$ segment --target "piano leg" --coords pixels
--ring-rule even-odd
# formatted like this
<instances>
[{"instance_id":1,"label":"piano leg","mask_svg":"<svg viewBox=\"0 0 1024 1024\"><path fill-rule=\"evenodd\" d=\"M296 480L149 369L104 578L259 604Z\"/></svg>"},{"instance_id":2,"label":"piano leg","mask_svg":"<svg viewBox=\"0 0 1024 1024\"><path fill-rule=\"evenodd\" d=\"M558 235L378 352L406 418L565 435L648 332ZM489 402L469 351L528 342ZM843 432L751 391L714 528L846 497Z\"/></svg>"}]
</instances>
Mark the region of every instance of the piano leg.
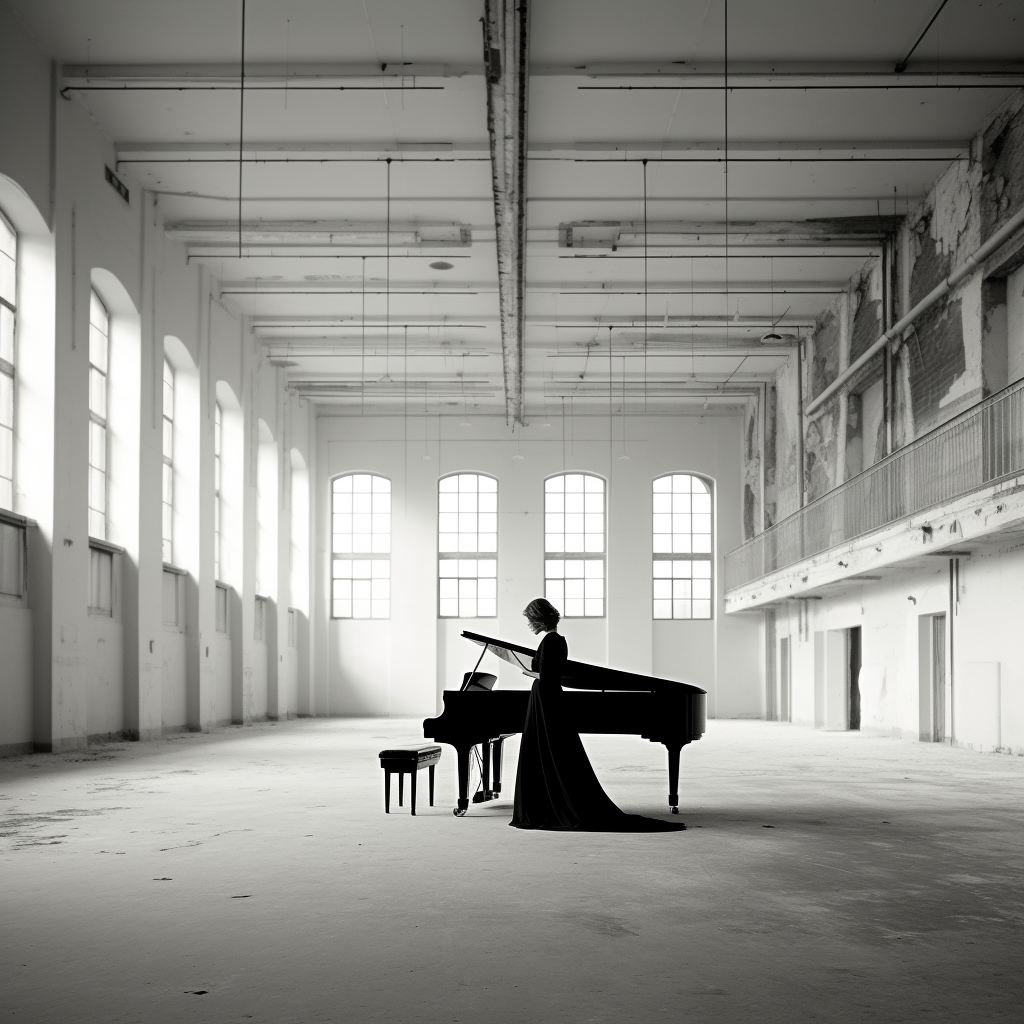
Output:
<instances>
[{"instance_id":1,"label":"piano leg","mask_svg":"<svg viewBox=\"0 0 1024 1024\"><path fill-rule=\"evenodd\" d=\"M488 738L481 743L481 774L482 788L480 793L474 794L473 801L475 803L483 802L491 799L492 795L490 790L491 774L490 770L491 760L491 742Z\"/></svg>"},{"instance_id":2,"label":"piano leg","mask_svg":"<svg viewBox=\"0 0 1024 1024\"><path fill-rule=\"evenodd\" d=\"M458 770L459 792L457 805L453 810L453 814L460 816L465 815L469 805L468 792L469 764L469 756L473 745L456 747L456 757Z\"/></svg>"},{"instance_id":3,"label":"piano leg","mask_svg":"<svg viewBox=\"0 0 1024 1024\"><path fill-rule=\"evenodd\" d=\"M681 745L674 747L668 747L669 773L669 803L672 809L672 814L678 814L678 783Z\"/></svg>"},{"instance_id":4,"label":"piano leg","mask_svg":"<svg viewBox=\"0 0 1024 1024\"><path fill-rule=\"evenodd\" d=\"M492 751L493 769L492 773L493 783L493 791L492 796L496 799L500 794L501 788L503 750L504 738L499 738L493 741Z\"/></svg>"}]
</instances>

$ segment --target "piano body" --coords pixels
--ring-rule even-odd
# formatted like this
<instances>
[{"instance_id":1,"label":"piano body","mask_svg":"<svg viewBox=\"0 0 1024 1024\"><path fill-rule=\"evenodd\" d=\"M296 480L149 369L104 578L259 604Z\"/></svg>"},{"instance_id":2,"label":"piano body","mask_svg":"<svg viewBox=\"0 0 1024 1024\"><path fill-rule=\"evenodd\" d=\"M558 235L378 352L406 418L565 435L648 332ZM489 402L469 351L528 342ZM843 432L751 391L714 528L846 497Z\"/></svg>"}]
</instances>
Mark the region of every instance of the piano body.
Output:
<instances>
[{"instance_id":1,"label":"piano body","mask_svg":"<svg viewBox=\"0 0 1024 1024\"><path fill-rule=\"evenodd\" d=\"M669 801L673 813L678 813L678 783L680 751L685 744L701 738L706 726L706 692L692 685L569 660L562 677L566 707L574 728L580 733L630 734L665 744L668 753ZM452 812L459 817L468 809L469 754L475 745L483 746L483 799L492 799L500 792L502 742L507 736L523 731L530 692L526 690L490 690L494 676L474 672L467 674L463 690L442 692L444 709L439 717L424 720L424 737L452 745L456 750L459 781L458 803ZM466 631L461 636L484 647L480 660L488 650L534 677L529 664L536 652L525 647ZM490 788L492 753L494 789ZM475 682L478 678L486 680L481 686Z\"/></svg>"}]
</instances>

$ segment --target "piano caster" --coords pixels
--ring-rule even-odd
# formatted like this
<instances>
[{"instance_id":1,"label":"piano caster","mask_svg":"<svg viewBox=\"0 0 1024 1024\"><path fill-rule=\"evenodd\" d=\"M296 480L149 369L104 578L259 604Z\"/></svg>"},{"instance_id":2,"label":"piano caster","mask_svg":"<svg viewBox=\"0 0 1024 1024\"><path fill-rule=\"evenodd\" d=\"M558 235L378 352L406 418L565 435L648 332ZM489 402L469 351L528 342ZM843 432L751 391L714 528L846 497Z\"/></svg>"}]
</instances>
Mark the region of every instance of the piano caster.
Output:
<instances>
[{"instance_id":1,"label":"piano caster","mask_svg":"<svg viewBox=\"0 0 1024 1024\"><path fill-rule=\"evenodd\" d=\"M674 814L678 815L679 813L678 807L674 806L671 809L672 814Z\"/></svg>"},{"instance_id":2,"label":"piano caster","mask_svg":"<svg viewBox=\"0 0 1024 1024\"><path fill-rule=\"evenodd\" d=\"M454 816L459 816L457 817L465 816L467 812L467 808L465 807L455 806L452 812Z\"/></svg>"}]
</instances>

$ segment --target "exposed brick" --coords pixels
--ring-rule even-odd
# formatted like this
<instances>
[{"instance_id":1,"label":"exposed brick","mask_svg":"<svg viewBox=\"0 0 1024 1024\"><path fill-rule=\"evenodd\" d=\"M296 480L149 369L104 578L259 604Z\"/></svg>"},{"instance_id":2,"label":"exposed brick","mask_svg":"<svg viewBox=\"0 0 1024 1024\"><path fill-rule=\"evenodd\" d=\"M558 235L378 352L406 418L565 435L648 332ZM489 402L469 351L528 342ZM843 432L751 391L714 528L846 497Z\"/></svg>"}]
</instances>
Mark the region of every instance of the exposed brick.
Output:
<instances>
[{"instance_id":1,"label":"exposed brick","mask_svg":"<svg viewBox=\"0 0 1024 1024\"><path fill-rule=\"evenodd\" d=\"M1007 111L996 118L983 134L981 202L981 238L986 239L1002 224L1024 206L1024 106L1014 111Z\"/></svg>"},{"instance_id":2,"label":"exposed brick","mask_svg":"<svg viewBox=\"0 0 1024 1024\"><path fill-rule=\"evenodd\" d=\"M881 311L881 300L871 298L871 275L867 274L861 278L852 296L854 315L850 343L850 362L852 363L864 353L882 334Z\"/></svg>"},{"instance_id":3,"label":"exposed brick","mask_svg":"<svg viewBox=\"0 0 1024 1024\"><path fill-rule=\"evenodd\" d=\"M813 336L813 358L810 370L810 398L814 398L835 380L839 371L839 362L840 324L835 309L830 308L820 317Z\"/></svg>"}]
</instances>

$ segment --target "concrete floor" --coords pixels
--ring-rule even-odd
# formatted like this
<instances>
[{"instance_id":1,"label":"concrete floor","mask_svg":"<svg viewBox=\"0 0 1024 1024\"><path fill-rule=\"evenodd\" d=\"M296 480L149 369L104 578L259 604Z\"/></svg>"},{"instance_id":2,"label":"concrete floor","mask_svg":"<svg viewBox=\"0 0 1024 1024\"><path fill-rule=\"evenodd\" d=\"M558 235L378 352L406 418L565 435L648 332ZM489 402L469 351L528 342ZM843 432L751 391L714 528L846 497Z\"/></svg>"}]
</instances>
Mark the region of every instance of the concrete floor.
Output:
<instances>
[{"instance_id":1,"label":"concrete floor","mask_svg":"<svg viewBox=\"0 0 1024 1024\"><path fill-rule=\"evenodd\" d=\"M1024 759L754 722L712 722L704 739L683 751L683 833L635 836L527 833L508 828L509 800L454 819L454 760L448 747L439 766L437 807L384 816L377 750L419 735L416 721L333 719L266 724L150 743L100 746L78 755L17 757L0 763L0 1019L13 1021L522 1022L547 1021L1022 1021L1024 1012ZM662 748L636 739L597 737L585 741L609 793L626 809L662 814L666 788Z\"/></svg>"}]
</instances>

